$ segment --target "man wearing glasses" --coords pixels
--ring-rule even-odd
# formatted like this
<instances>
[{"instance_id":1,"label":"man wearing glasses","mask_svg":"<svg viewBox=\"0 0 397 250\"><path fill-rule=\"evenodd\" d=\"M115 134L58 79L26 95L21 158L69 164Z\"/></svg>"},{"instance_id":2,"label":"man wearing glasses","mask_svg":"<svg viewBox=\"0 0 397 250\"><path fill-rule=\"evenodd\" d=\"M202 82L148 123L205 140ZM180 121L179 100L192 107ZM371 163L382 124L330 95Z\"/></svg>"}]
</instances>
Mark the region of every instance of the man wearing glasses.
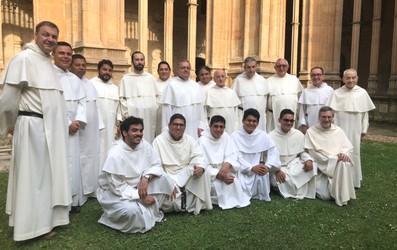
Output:
<instances>
[{"instance_id":1,"label":"man wearing glasses","mask_svg":"<svg viewBox=\"0 0 397 250\"><path fill-rule=\"evenodd\" d=\"M276 62L274 67L276 72L277 73L267 79L269 86L270 91L268 100L267 127L268 132L272 131L277 125L278 116L283 109L290 109L296 112L298 105L298 95L304 90L298 78L295 76L288 74L289 65L287 60L283 58L279 58Z\"/></svg>"},{"instance_id":2,"label":"man wearing glasses","mask_svg":"<svg viewBox=\"0 0 397 250\"><path fill-rule=\"evenodd\" d=\"M334 89L324 82L324 73L322 67L316 66L311 69L310 75L312 84L307 88L303 92L299 99L300 108L299 111L299 129L305 134L307 129L311 126L318 123L318 112L321 107L325 105L326 101L330 98L334 91Z\"/></svg>"},{"instance_id":3,"label":"man wearing glasses","mask_svg":"<svg viewBox=\"0 0 397 250\"><path fill-rule=\"evenodd\" d=\"M270 179L272 187L279 191L282 197L300 199L306 198L315 199L316 195L316 184L314 176L317 174L317 168L313 161L311 156L304 150L304 135L297 129L293 128L294 121L294 112L288 108L281 111L278 121L280 125L269 133L275 143L280 154L281 165L281 169L270 175Z\"/></svg>"}]
</instances>

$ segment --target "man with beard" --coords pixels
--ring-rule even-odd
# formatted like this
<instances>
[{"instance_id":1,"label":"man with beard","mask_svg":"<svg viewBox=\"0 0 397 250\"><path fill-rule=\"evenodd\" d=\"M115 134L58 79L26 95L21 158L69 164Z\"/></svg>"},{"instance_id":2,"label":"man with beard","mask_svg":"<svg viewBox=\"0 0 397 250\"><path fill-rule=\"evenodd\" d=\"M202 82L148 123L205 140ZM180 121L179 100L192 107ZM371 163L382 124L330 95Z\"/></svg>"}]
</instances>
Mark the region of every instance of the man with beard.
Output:
<instances>
[{"instance_id":1,"label":"man with beard","mask_svg":"<svg viewBox=\"0 0 397 250\"><path fill-rule=\"evenodd\" d=\"M70 68L70 72L74 73L81 81L86 97L86 109L87 123L85 127L79 130L80 154L80 159L81 179L84 198L85 200L89 197L96 197L96 192L98 185L98 176L102 166L99 165L99 131L104 128L97 101L97 92L91 81L85 77L86 71L86 61L85 57L79 54L72 55L72 60Z\"/></svg>"},{"instance_id":2,"label":"man with beard","mask_svg":"<svg viewBox=\"0 0 397 250\"><path fill-rule=\"evenodd\" d=\"M188 122L186 125L186 133L196 139L200 136L202 131L208 127L208 123L204 113L204 107L203 107L205 98L204 94L197 82L190 79L190 74L191 66L189 60L183 60L178 63L177 74L167 86L164 90L161 103L162 105L162 127L163 131L168 127L168 123L172 115L178 113L183 115Z\"/></svg>"},{"instance_id":3,"label":"man with beard","mask_svg":"<svg viewBox=\"0 0 397 250\"><path fill-rule=\"evenodd\" d=\"M158 92L155 79L150 73L144 72L145 60L144 54L139 51L134 51L131 56L131 60L133 68L133 71L124 75L120 83L120 95L119 93L122 117L128 117L132 115L143 118L146 129L144 136L145 139L151 143L155 136L157 112L158 105L156 97L157 99Z\"/></svg>"},{"instance_id":4,"label":"man with beard","mask_svg":"<svg viewBox=\"0 0 397 250\"><path fill-rule=\"evenodd\" d=\"M53 53L54 59L54 67L63 89L63 96L65 100L68 120L69 124L68 157L68 163L72 194L72 205L71 212L79 212L81 206L86 202L87 197L83 195L80 162L80 129L84 128L87 122L86 111L86 98L84 89L79 78L74 74L69 71L73 51L70 44L63 42L59 42Z\"/></svg>"},{"instance_id":5,"label":"man with beard","mask_svg":"<svg viewBox=\"0 0 397 250\"><path fill-rule=\"evenodd\" d=\"M153 228L156 222L160 222L163 218L163 213L160 209L163 203L167 199L174 198L176 190L174 189L172 180L162 169L160 160L153 148L146 140L142 139L144 126L142 119L135 117L129 117L123 121L120 127L123 139L118 141L110 148L109 153L99 177L98 200L102 207L104 212L98 222L114 229L119 230L124 233L146 232Z\"/></svg>"},{"instance_id":6,"label":"man with beard","mask_svg":"<svg viewBox=\"0 0 397 250\"><path fill-rule=\"evenodd\" d=\"M9 172L6 211L9 216L9 226L13 228L13 237L16 242L31 239L42 235L46 239L53 237L55 233L53 227L69 224L69 206L71 202L70 186L68 181L67 154L68 127L65 104L62 87L53 67L50 54L56 48L59 31L54 23L47 21L36 24L35 35L35 44L27 43L22 51L11 59L0 81L3 91L0 97L0 138L5 139L9 132L13 132L13 147Z\"/></svg>"},{"instance_id":7,"label":"man with beard","mask_svg":"<svg viewBox=\"0 0 397 250\"><path fill-rule=\"evenodd\" d=\"M261 114L261 118L258 125L258 128L266 132L266 123L267 123L265 114L267 107L267 100L269 91L268 84L265 78L256 72L257 67L257 63L255 58L251 57L247 57L244 61L244 72L237 76L233 83L232 87L241 101L241 105L244 111L251 108L258 110ZM241 113L239 119L241 121Z\"/></svg>"},{"instance_id":8,"label":"man with beard","mask_svg":"<svg viewBox=\"0 0 397 250\"><path fill-rule=\"evenodd\" d=\"M158 104L161 103L162 94L165 88L169 83L172 79L171 74L171 69L169 63L165 61L161 61L158 65L157 71L159 76L156 80L157 90L158 88L158 93L157 100ZM156 135L157 135L161 134L162 130L162 118L161 105L159 105L157 112L157 114Z\"/></svg>"},{"instance_id":9,"label":"man with beard","mask_svg":"<svg viewBox=\"0 0 397 250\"><path fill-rule=\"evenodd\" d=\"M103 60L98 63L98 76L90 79L97 91L98 97L98 104L100 112L105 128L100 131L100 158L99 163L101 168L102 167L106 158L107 152L110 147L115 140L116 134L116 121L121 120L121 116L118 115L119 99L118 87L112 81L113 63L109 60Z\"/></svg>"}]
</instances>

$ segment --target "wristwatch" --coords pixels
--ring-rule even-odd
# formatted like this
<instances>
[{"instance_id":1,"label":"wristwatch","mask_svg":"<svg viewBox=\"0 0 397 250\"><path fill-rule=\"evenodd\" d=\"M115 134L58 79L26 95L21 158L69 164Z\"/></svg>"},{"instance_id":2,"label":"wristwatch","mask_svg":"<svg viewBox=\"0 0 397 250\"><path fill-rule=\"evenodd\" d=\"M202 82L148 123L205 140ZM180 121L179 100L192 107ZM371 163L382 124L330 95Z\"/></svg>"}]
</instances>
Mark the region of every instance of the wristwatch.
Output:
<instances>
[{"instance_id":1,"label":"wristwatch","mask_svg":"<svg viewBox=\"0 0 397 250\"><path fill-rule=\"evenodd\" d=\"M146 174L148 175L144 175L143 178L147 178L145 179L150 180L150 175Z\"/></svg>"}]
</instances>

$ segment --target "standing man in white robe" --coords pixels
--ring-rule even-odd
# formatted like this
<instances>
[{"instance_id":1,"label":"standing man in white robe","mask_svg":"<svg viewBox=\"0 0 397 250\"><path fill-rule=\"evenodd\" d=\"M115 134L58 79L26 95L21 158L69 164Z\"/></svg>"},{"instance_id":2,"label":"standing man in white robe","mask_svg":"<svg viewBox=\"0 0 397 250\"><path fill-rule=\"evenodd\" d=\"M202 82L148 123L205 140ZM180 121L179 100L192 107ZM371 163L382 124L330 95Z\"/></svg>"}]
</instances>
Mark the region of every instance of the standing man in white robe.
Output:
<instances>
[{"instance_id":1,"label":"standing man in white robe","mask_svg":"<svg viewBox=\"0 0 397 250\"><path fill-rule=\"evenodd\" d=\"M160 157L164 169L170 176L173 180L174 184L178 191L175 200L164 202L162 209L165 212L175 212L186 211L190 213L199 214L202 209L211 210L212 206L210 193L211 187L210 173L205 170L205 166L203 154L197 142L190 136L185 134L186 120L184 116L180 114L174 114L170 119L168 130L163 131L160 135L156 137L153 143L153 147Z\"/></svg>"},{"instance_id":2,"label":"standing man in white robe","mask_svg":"<svg viewBox=\"0 0 397 250\"><path fill-rule=\"evenodd\" d=\"M353 149L353 147L342 129L332 123L334 114L332 108L325 106L319 109L319 119L320 123L313 126L308 129L305 135L305 148L309 153L317 164L318 168L318 175L316 176L317 196L322 199L327 200L333 198L338 206L346 205L350 199L356 199L355 191L353 183L353 171L354 167L350 157Z\"/></svg>"},{"instance_id":3,"label":"standing man in white robe","mask_svg":"<svg viewBox=\"0 0 397 250\"><path fill-rule=\"evenodd\" d=\"M211 196L212 204L217 204L221 209L239 208L249 206L251 197L243 192L241 181L237 178L237 174L239 167L238 158L238 154L237 150L228 134L224 132L225 130L226 121L222 116L216 115L210 119L210 128L205 130L199 139L198 142L204 154L205 161L207 166L206 171L209 171L211 175Z\"/></svg>"},{"instance_id":4,"label":"standing man in white robe","mask_svg":"<svg viewBox=\"0 0 397 250\"><path fill-rule=\"evenodd\" d=\"M168 126L171 115L178 113L184 116L187 121L186 128L186 133L195 139L199 137L202 131L208 127L208 122L204 113L204 106L205 96L197 83L190 79L190 74L191 66L189 60L183 60L178 63L177 74L167 86L164 90L162 100L162 130L164 131Z\"/></svg>"},{"instance_id":5,"label":"standing man in white robe","mask_svg":"<svg viewBox=\"0 0 397 250\"><path fill-rule=\"evenodd\" d=\"M103 60L98 63L98 76L90 79L97 91L98 97L98 103L101 115L105 128L100 131L100 156L99 165L101 169L106 158L108 149L109 149L115 140L118 122L122 119L118 112L119 102L119 93L117 85L114 84L111 79L114 66L110 60Z\"/></svg>"},{"instance_id":6,"label":"standing man in white robe","mask_svg":"<svg viewBox=\"0 0 397 250\"><path fill-rule=\"evenodd\" d=\"M158 107L157 111L156 128L156 136L162 133L162 109L161 104L162 94L165 88L169 83L172 79L171 74L171 69L169 63L165 61L161 61L158 65L158 69L157 70L159 77L156 79L156 83L158 92L157 99Z\"/></svg>"},{"instance_id":7,"label":"standing man in white robe","mask_svg":"<svg viewBox=\"0 0 397 250\"><path fill-rule=\"evenodd\" d=\"M85 77L86 71L86 61L85 57L79 54L73 54L70 71L80 78L86 97L86 109L87 123L85 127L79 130L80 144L80 165L82 180L82 184L84 199L91 197L96 197L96 191L98 187L98 176L101 170L99 163L99 131L104 128L104 125L100 113L97 101L97 92L91 81Z\"/></svg>"},{"instance_id":8,"label":"standing man in white robe","mask_svg":"<svg viewBox=\"0 0 397 250\"><path fill-rule=\"evenodd\" d=\"M36 25L35 32L35 44L31 43L26 44L23 50L11 59L0 80L3 90L0 96L0 139L5 139L9 132L13 132L13 148L10 164L7 193L6 212L9 216L9 226L13 228L13 240L18 241L28 240L43 235L44 240L55 236L54 227L69 224L69 207L71 203L70 183L68 177L67 153L68 127L65 104L62 94L63 90L53 67L50 54L56 48L59 31L54 23L45 20Z\"/></svg>"},{"instance_id":9,"label":"standing man in white robe","mask_svg":"<svg viewBox=\"0 0 397 250\"><path fill-rule=\"evenodd\" d=\"M361 187L362 176L362 172L360 152L361 140L367 132L369 125L369 118L368 111L375 109L374 105L366 90L358 86L357 87L358 77L355 69L346 69L343 74L343 79L344 85L335 91L327 103L334 111L335 116L334 121L335 124L343 129L353 146L353 153L351 157L354 164L353 173L354 187L359 188Z\"/></svg>"},{"instance_id":10,"label":"standing man in white robe","mask_svg":"<svg viewBox=\"0 0 397 250\"><path fill-rule=\"evenodd\" d=\"M142 52L138 51L134 51L131 56L133 71L124 75L120 83L120 104L122 116L123 118L133 116L143 118L146 129L144 136L145 140L151 143L155 137L157 113L158 106L157 101L158 90L157 90L155 78L149 73L144 71L145 62L145 58Z\"/></svg>"},{"instance_id":11,"label":"standing man in white robe","mask_svg":"<svg viewBox=\"0 0 397 250\"><path fill-rule=\"evenodd\" d=\"M207 66L202 66L198 71L198 75L199 81L198 83L202 90L204 94L204 100L206 100L207 94L210 89L217 84L213 81L211 74L211 68ZM207 110L204 105L204 114L207 120L210 118L207 112Z\"/></svg>"},{"instance_id":12,"label":"standing man in white robe","mask_svg":"<svg viewBox=\"0 0 397 250\"><path fill-rule=\"evenodd\" d=\"M264 131L260 130L258 127L260 116L259 112L254 109L247 109L244 113L242 122L244 126L233 132L231 136L239 152L239 158L240 168L238 176L239 179L242 183L244 192L250 197L256 199L270 201L270 188L269 173L270 171L275 172L280 168L280 160L279 153L272 138Z\"/></svg>"},{"instance_id":13,"label":"standing man in white robe","mask_svg":"<svg viewBox=\"0 0 397 250\"><path fill-rule=\"evenodd\" d=\"M217 85L208 90L207 95L205 106L208 114L209 119L215 115L220 115L224 117L227 125L225 130L229 135L236 130L240 125L239 115L239 111L238 107L241 103L236 93L231 89L224 85L227 77L224 70L217 70L214 74L214 79Z\"/></svg>"},{"instance_id":14,"label":"standing man in white robe","mask_svg":"<svg viewBox=\"0 0 397 250\"><path fill-rule=\"evenodd\" d=\"M156 222L160 222L164 217L163 213L160 209L164 201L168 199L174 198L175 194L172 179L162 170L160 159L151 146L146 140L142 139L144 126L142 118L130 117L123 121L120 127L123 139L116 142L110 149L102 171L99 177L98 200L102 207L104 212L98 222L107 226L125 233L145 233L154 227Z\"/></svg>"},{"instance_id":15,"label":"standing man in white robe","mask_svg":"<svg viewBox=\"0 0 397 250\"><path fill-rule=\"evenodd\" d=\"M310 72L310 76L312 81L312 85L303 90L303 92L298 101L300 105L299 110L299 129L305 134L307 129L311 126L318 123L318 112L321 107L324 106L328 99L330 98L334 91L334 89L324 82L324 72L322 67L317 66L312 68Z\"/></svg>"},{"instance_id":16,"label":"standing man in white robe","mask_svg":"<svg viewBox=\"0 0 397 250\"><path fill-rule=\"evenodd\" d=\"M279 58L276 62L274 68L277 73L267 79L269 86L268 112L267 115L268 120L267 123L267 131L269 132L273 130L277 125L278 117L283 109L290 109L296 114L298 110L298 104L299 94L303 91L303 87L301 83L297 77L293 75L288 74L289 64L287 60L283 58Z\"/></svg>"},{"instance_id":17,"label":"standing man in white robe","mask_svg":"<svg viewBox=\"0 0 397 250\"><path fill-rule=\"evenodd\" d=\"M294 121L294 112L288 108L281 111L278 121L280 125L269 133L275 143L280 154L281 165L281 169L270 175L270 179L272 187L279 191L284 198L290 198L301 199L306 198L315 199L316 195L316 186L315 177L317 173L317 168L313 161L312 157L305 151L304 146L305 141L303 133L293 127Z\"/></svg>"},{"instance_id":18,"label":"standing man in white robe","mask_svg":"<svg viewBox=\"0 0 397 250\"><path fill-rule=\"evenodd\" d=\"M233 83L232 87L235 92L240 99L243 110L244 111L251 108L258 110L262 118L259 122L258 128L261 130L266 131L266 123L267 125L266 116L267 102L269 90L268 84L267 80L256 72L257 66L256 58L251 57L247 57L244 61L244 68L245 72L237 76ZM238 120L241 120L241 114Z\"/></svg>"},{"instance_id":19,"label":"standing man in white robe","mask_svg":"<svg viewBox=\"0 0 397 250\"><path fill-rule=\"evenodd\" d=\"M59 42L53 53L54 59L54 66L55 70L63 89L63 94L66 106L69 128L68 153L68 162L72 193L72 204L71 213L80 212L81 206L86 202L87 198L83 194L82 180L80 164L80 129L84 128L87 122L86 111L86 98L84 89L79 78L74 74L69 71L73 51L70 44L63 42Z\"/></svg>"}]
</instances>

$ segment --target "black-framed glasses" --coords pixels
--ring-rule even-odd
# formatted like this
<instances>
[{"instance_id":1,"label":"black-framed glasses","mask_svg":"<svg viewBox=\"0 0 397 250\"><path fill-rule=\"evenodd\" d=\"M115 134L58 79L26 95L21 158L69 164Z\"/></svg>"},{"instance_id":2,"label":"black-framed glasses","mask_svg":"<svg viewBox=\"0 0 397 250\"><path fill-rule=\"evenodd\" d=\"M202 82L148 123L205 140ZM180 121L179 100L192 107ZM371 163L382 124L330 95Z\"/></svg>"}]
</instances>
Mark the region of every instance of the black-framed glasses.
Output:
<instances>
[{"instance_id":1,"label":"black-framed glasses","mask_svg":"<svg viewBox=\"0 0 397 250\"><path fill-rule=\"evenodd\" d=\"M293 123L296 121L293 119L284 119L282 120L286 123Z\"/></svg>"}]
</instances>

